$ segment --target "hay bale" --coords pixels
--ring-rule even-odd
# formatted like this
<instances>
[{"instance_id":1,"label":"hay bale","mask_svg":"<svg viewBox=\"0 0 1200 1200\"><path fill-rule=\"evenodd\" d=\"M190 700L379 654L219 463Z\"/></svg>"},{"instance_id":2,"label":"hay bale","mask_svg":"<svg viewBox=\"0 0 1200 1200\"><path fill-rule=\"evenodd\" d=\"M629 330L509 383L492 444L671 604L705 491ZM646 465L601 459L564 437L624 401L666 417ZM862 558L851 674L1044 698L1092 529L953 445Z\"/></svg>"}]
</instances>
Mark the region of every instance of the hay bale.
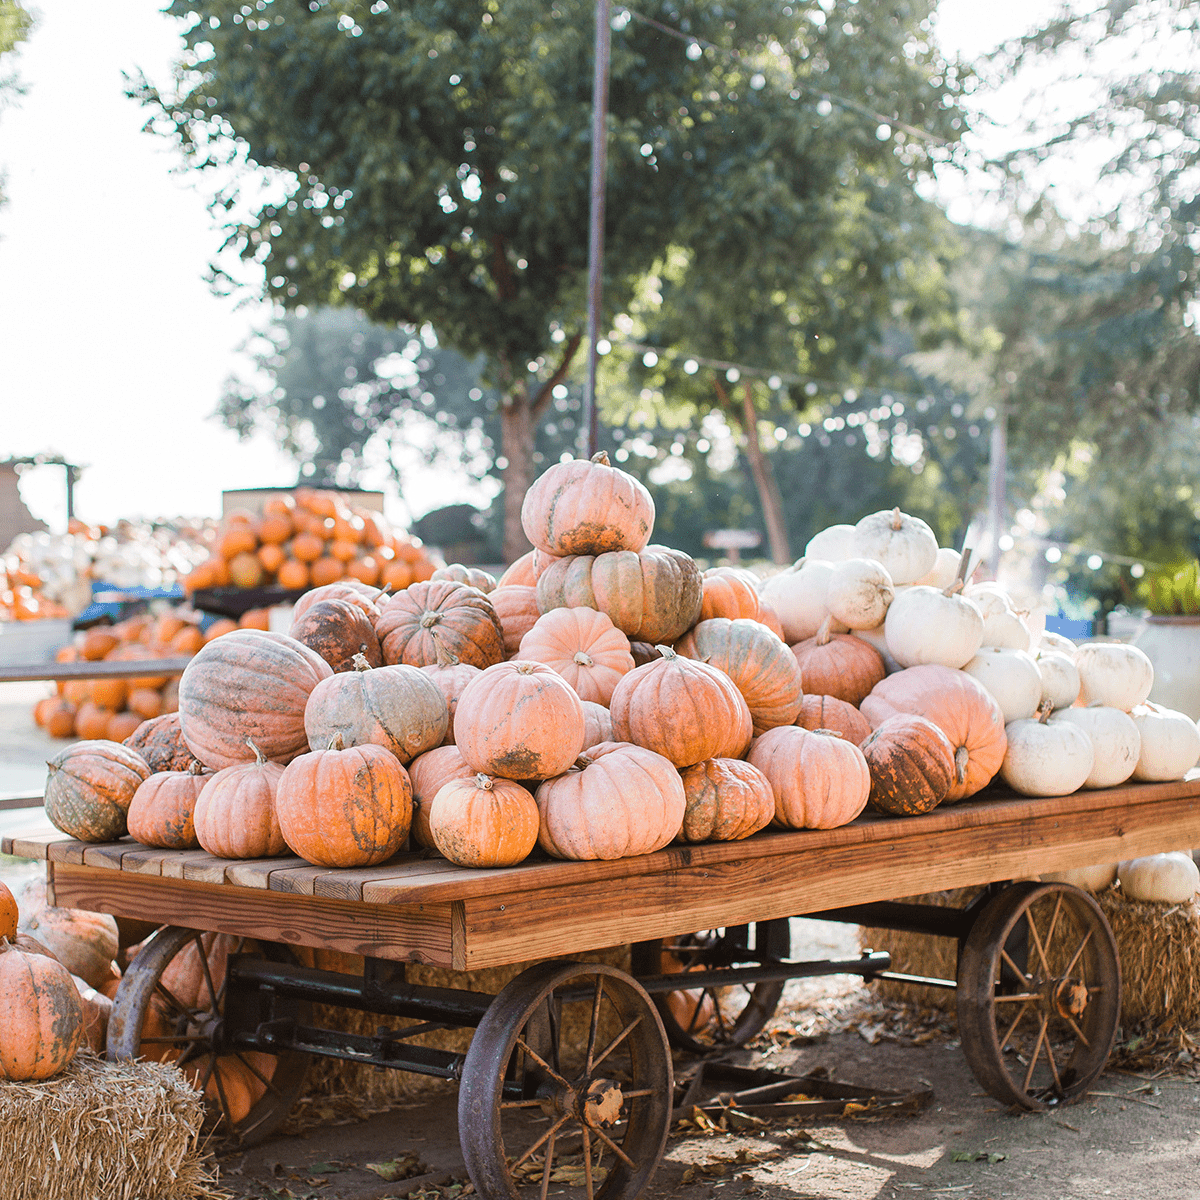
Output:
<instances>
[{"instance_id":1,"label":"hay bale","mask_svg":"<svg viewBox=\"0 0 1200 1200\"><path fill-rule=\"evenodd\" d=\"M0 1195L7 1200L171 1200L193 1200L220 1195L210 1185L216 1182L197 1145L205 1112L201 1096L174 1067L154 1062L111 1063L84 1051L57 1077L37 1082L0 1082Z\"/></svg>"},{"instance_id":2,"label":"hay bale","mask_svg":"<svg viewBox=\"0 0 1200 1200\"><path fill-rule=\"evenodd\" d=\"M400 1070L336 1059L315 1059L308 1072L304 1094L308 1097L333 1097L351 1094L368 1110L435 1093L456 1090L454 1082ZM406 981L420 986L452 988L497 994L508 982L534 963L526 962L503 967L465 972L414 964L406 964ZM411 1019L383 1016L340 1007L314 1005L314 1024L329 1029L372 1036L379 1028L400 1029L420 1022ZM433 1032L412 1038L411 1043L465 1054L474 1030L461 1028ZM585 1046L590 1018L585 1006L573 1005L564 1014L562 1035L565 1045ZM326 969L362 973L362 958L313 951L311 964ZM620 946L565 958L579 957L587 961L605 963L629 971L630 947Z\"/></svg>"}]
</instances>

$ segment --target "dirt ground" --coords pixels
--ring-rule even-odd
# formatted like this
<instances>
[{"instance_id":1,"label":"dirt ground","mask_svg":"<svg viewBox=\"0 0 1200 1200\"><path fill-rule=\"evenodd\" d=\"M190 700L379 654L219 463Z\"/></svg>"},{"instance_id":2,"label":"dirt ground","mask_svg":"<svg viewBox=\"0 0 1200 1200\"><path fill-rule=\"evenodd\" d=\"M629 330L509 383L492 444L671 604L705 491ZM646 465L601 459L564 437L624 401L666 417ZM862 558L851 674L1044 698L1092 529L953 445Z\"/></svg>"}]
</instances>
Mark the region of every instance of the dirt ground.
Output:
<instances>
[{"instance_id":1,"label":"dirt ground","mask_svg":"<svg viewBox=\"0 0 1200 1200\"><path fill-rule=\"evenodd\" d=\"M857 980L835 977L790 984L775 1020L743 1061L803 1073L824 1069L833 1079L897 1091L933 1090L933 1102L915 1115L775 1122L741 1133L698 1129L694 1123L677 1124L647 1197L707 1200L730 1196L782 1200L874 1200L927 1197L978 1200L1088 1200L1107 1195L1122 1200L1198 1200L1200 1196L1200 1080L1188 1051L1138 1060L1125 1053L1117 1057L1081 1103L1044 1113L1015 1115L984 1094L971 1075L955 1038L953 1022L878 1003ZM456 1200L470 1194L458 1139L455 1096L452 1092L365 1117L350 1098L302 1105L293 1129L248 1151L213 1146L219 1192L241 1198L326 1198L330 1200ZM6 685L0 689L0 793L23 791L43 777L42 764L56 746L35 730L28 713L41 685ZM837 957L856 952L853 929L810 921L793 921L793 955L804 958ZM0 877L14 886L40 869L32 864L0 858ZM0 831L28 818L0 812ZM679 1055L677 1073L695 1061Z\"/></svg>"}]
</instances>

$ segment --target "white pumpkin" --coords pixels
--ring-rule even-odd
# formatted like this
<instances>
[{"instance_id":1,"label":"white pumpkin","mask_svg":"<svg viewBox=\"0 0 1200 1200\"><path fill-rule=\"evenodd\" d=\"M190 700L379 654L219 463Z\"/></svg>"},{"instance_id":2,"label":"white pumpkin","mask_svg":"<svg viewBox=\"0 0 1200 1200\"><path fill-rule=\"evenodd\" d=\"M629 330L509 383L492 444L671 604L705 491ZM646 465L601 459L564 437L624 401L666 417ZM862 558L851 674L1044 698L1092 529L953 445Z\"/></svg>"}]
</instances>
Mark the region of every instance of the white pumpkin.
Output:
<instances>
[{"instance_id":1,"label":"white pumpkin","mask_svg":"<svg viewBox=\"0 0 1200 1200\"><path fill-rule=\"evenodd\" d=\"M1076 868L1070 868L1062 871L1042 873L1040 879L1044 882L1057 882L1069 884L1094 892L1105 890L1115 883L1118 873L1118 863L1112 863Z\"/></svg>"},{"instance_id":2,"label":"white pumpkin","mask_svg":"<svg viewBox=\"0 0 1200 1200\"><path fill-rule=\"evenodd\" d=\"M1140 736L1136 725L1130 715L1119 709L1106 706L1095 705L1084 707L1068 707L1055 712L1048 721L1051 726L1061 722L1068 722L1082 729L1092 741L1094 752L1093 768L1082 786L1088 788L1115 787L1129 779L1137 764L1140 752Z\"/></svg>"},{"instance_id":3,"label":"white pumpkin","mask_svg":"<svg viewBox=\"0 0 1200 1200\"><path fill-rule=\"evenodd\" d=\"M1038 643L1038 649L1053 650L1065 654L1073 660L1077 650L1076 644L1068 638L1053 631L1043 630Z\"/></svg>"},{"instance_id":4,"label":"white pumpkin","mask_svg":"<svg viewBox=\"0 0 1200 1200\"><path fill-rule=\"evenodd\" d=\"M836 524L821 530L810 539L804 550L804 558L838 562L857 556L857 533L855 525L845 524Z\"/></svg>"},{"instance_id":5,"label":"white pumpkin","mask_svg":"<svg viewBox=\"0 0 1200 1200\"><path fill-rule=\"evenodd\" d=\"M1139 731L1141 740L1139 759L1132 778L1142 781L1165 781L1182 779L1200 760L1200 727L1185 714L1148 701L1135 707L1130 714Z\"/></svg>"},{"instance_id":6,"label":"white pumpkin","mask_svg":"<svg viewBox=\"0 0 1200 1200\"><path fill-rule=\"evenodd\" d=\"M994 614L1015 613L1007 593L1001 586L991 581L965 586L962 593L973 601L980 607L985 619Z\"/></svg>"},{"instance_id":7,"label":"white pumpkin","mask_svg":"<svg viewBox=\"0 0 1200 1200\"><path fill-rule=\"evenodd\" d=\"M1031 646L1031 638L1029 630L1018 615L1009 609L1009 611L985 613L982 646L1013 648L1024 651L1029 651Z\"/></svg>"},{"instance_id":8,"label":"white pumpkin","mask_svg":"<svg viewBox=\"0 0 1200 1200\"><path fill-rule=\"evenodd\" d=\"M1042 681L1040 672L1032 656L1023 650L1004 647L982 646L976 655L962 667L963 671L976 679L997 700L1006 722L1032 717L1037 712L1042 696Z\"/></svg>"},{"instance_id":9,"label":"white pumpkin","mask_svg":"<svg viewBox=\"0 0 1200 1200\"><path fill-rule=\"evenodd\" d=\"M881 624L872 629L856 629L850 631L852 636L862 639L875 648L881 656L884 662L885 669L889 675L903 669L888 651L885 630L885 625Z\"/></svg>"},{"instance_id":10,"label":"white pumpkin","mask_svg":"<svg viewBox=\"0 0 1200 1200\"><path fill-rule=\"evenodd\" d=\"M1042 650L1033 655L1042 675L1042 702L1054 709L1066 708L1073 704L1078 696L1080 687L1079 675L1072 658L1058 651Z\"/></svg>"},{"instance_id":11,"label":"white pumpkin","mask_svg":"<svg viewBox=\"0 0 1200 1200\"><path fill-rule=\"evenodd\" d=\"M1129 860L1120 864L1118 874L1123 893L1136 900L1181 904L1190 902L1200 887L1200 870L1188 852L1175 851Z\"/></svg>"},{"instance_id":12,"label":"white pumpkin","mask_svg":"<svg viewBox=\"0 0 1200 1200\"><path fill-rule=\"evenodd\" d=\"M888 609L884 625L887 648L893 659L903 667L934 663L959 669L978 652L982 641L983 617L978 606L952 589L939 589L921 585L908 588L897 594Z\"/></svg>"},{"instance_id":13,"label":"white pumpkin","mask_svg":"<svg viewBox=\"0 0 1200 1200\"><path fill-rule=\"evenodd\" d=\"M1000 770L1000 777L1014 790L1026 795L1037 796L1067 795L1078 790L1091 772L1094 750L1090 739L1080 727L1068 723L1048 724L1037 718L1014 720L1006 725L1007 749Z\"/></svg>"},{"instance_id":14,"label":"white pumpkin","mask_svg":"<svg viewBox=\"0 0 1200 1200\"><path fill-rule=\"evenodd\" d=\"M1099 704L1121 709L1128 712L1147 699L1154 682L1153 665L1145 652L1134 646L1118 643L1088 643L1077 648L1074 661L1081 677L1080 702L1086 705Z\"/></svg>"},{"instance_id":15,"label":"white pumpkin","mask_svg":"<svg viewBox=\"0 0 1200 1200\"><path fill-rule=\"evenodd\" d=\"M912 583L928 573L935 565L938 548L937 540L928 524L921 519L904 514L898 508L877 512L861 519L856 526L856 555L880 562L887 570L894 584Z\"/></svg>"},{"instance_id":16,"label":"white pumpkin","mask_svg":"<svg viewBox=\"0 0 1200 1200\"><path fill-rule=\"evenodd\" d=\"M892 580L883 565L871 559L851 558L835 564L829 578L826 597L826 606L830 614L849 629L869 629L881 625L894 595Z\"/></svg>"},{"instance_id":17,"label":"white pumpkin","mask_svg":"<svg viewBox=\"0 0 1200 1200\"><path fill-rule=\"evenodd\" d=\"M921 585L943 588L950 587L958 577L961 566L961 555L959 551L946 547L939 547L934 565L930 571L914 582Z\"/></svg>"},{"instance_id":18,"label":"white pumpkin","mask_svg":"<svg viewBox=\"0 0 1200 1200\"><path fill-rule=\"evenodd\" d=\"M1045 633L1046 611L1043 607L1037 606L1028 610L1018 609L1017 614L1029 631L1031 648L1037 647Z\"/></svg>"},{"instance_id":19,"label":"white pumpkin","mask_svg":"<svg viewBox=\"0 0 1200 1200\"><path fill-rule=\"evenodd\" d=\"M760 594L771 606L778 616L784 633L784 640L792 644L814 636L829 613L826 604L828 585L834 564L823 560L802 559L795 567L773 576L766 581Z\"/></svg>"}]
</instances>

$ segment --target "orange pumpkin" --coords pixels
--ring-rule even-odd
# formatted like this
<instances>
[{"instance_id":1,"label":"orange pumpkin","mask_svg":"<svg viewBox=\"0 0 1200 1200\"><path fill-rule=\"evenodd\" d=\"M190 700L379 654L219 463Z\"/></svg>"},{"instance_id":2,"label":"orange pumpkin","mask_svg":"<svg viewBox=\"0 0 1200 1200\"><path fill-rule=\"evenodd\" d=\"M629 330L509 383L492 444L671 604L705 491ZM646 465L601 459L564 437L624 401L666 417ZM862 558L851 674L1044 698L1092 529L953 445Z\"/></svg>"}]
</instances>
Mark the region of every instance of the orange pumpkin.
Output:
<instances>
[{"instance_id":1,"label":"orange pumpkin","mask_svg":"<svg viewBox=\"0 0 1200 1200\"><path fill-rule=\"evenodd\" d=\"M438 643L464 663L482 668L501 662L504 656L503 630L488 597L478 590L453 581L413 583L384 603L375 627L382 645L385 662L422 666L436 664Z\"/></svg>"},{"instance_id":2,"label":"orange pumpkin","mask_svg":"<svg viewBox=\"0 0 1200 1200\"><path fill-rule=\"evenodd\" d=\"M528 488L521 507L521 525L532 545L552 555L589 555L615 551L641 551L649 541L655 516L654 502L643 484L626 472L610 465L606 452L601 451L588 460L573 460L552 465Z\"/></svg>"},{"instance_id":3,"label":"orange pumpkin","mask_svg":"<svg viewBox=\"0 0 1200 1200\"><path fill-rule=\"evenodd\" d=\"M203 634L203 644L206 644L214 639L239 628L237 622L230 618L220 618L212 623Z\"/></svg>"},{"instance_id":4,"label":"orange pumpkin","mask_svg":"<svg viewBox=\"0 0 1200 1200\"><path fill-rule=\"evenodd\" d=\"M287 846L280 829L275 806L277 785L284 768L281 764L269 762L250 741L250 748L256 755L255 762L233 765L207 777L196 801L193 819L197 841L209 853L219 857L239 859L276 856L287 852Z\"/></svg>"},{"instance_id":5,"label":"orange pumpkin","mask_svg":"<svg viewBox=\"0 0 1200 1200\"><path fill-rule=\"evenodd\" d=\"M12 941L16 934L19 915L17 903L11 891L4 883L0 881L0 937Z\"/></svg>"},{"instance_id":6,"label":"orange pumpkin","mask_svg":"<svg viewBox=\"0 0 1200 1200\"><path fill-rule=\"evenodd\" d=\"M666 758L642 747L622 742L605 742L583 753L568 771L539 785L535 795L541 820L538 840L543 849L556 858L578 860L607 860L648 853L666 846L680 831L687 804L680 774Z\"/></svg>"},{"instance_id":7,"label":"orange pumpkin","mask_svg":"<svg viewBox=\"0 0 1200 1200\"><path fill-rule=\"evenodd\" d=\"M520 586L535 587L537 578L534 568L534 550L530 550L521 556L505 569L497 581L497 587Z\"/></svg>"},{"instance_id":8,"label":"orange pumpkin","mask_svg":"<svg viewBox=\"0 0 1200 1200\"><path fill-rule=\"evenodd\" d=\"M139 728L143 719L135 713L126 711L110 714L104 728L104 738L111 741L122 742Z\"/></svg>"},{"instance_id":9,"label":"orange pumpkin","mask_svg":"<svg viewBox=\"0 0 1200 1200\"><path fill-rule=\"evenodd\" d=\"M59 697L48 711L45 721L45 728L49 736L56 738L66 738L75 736L75 723L76 707L63 697Z\"/></svg>"},{"instance_id":10,"label":"orange pumpkin","mask_svg":"<svg viewBox=\"0 0 1200 1200\"><path fill-rule=\"evenodd\" d=\"M517 655L521 639L534 625L541 615L537 602L537 595L535 586L515 585L499 585L488 595L503 631L505 658L512 658Z\"/></svg>"},{"instance_id":11,"label":"orange pumpkin","mask_svg":"<svg viewBox=\"0 0 1200 1200\"><path fill-rule=\"evenodd\" d=\"M111 713L90 700L85 700L80 704L75 717L75 727L80 737L88 741L105 740L107 736L108 723Z\"/></svg>"},{"instance_id":12,"label":"orange pumpkin","mask_svg":"<svg viewBox=\"0 0 1200 1200\"><path fill-rule=\"evenodd\" d=\"M309 587L311 582L309 570L306 563L294 558L287 558L277 570L276 582L282 587L290 591L298 591Z\"/></svg>"},{"instance_id":13,"label":"orange pumpkin","mask_svg":"<svg viewBox=\"0 0 1200 1200\"><path fill-rule=\"evenodd\" d=\"M170 712L146 720L122 743L140 755L149 767L151 773L166 771L183 771L187 769L195 757L183 740L178 712Z\"/></svg>"},{"instance_id":14,"label":"orange pumpkin","mask_svg":"<svg viewBox=\"0 0 1200 1200\"><path fill-rule=\"evenodd\" d=\"M326 554L311 563L309 568L311 580L314 586L325 586L340 580L345 572L343 562L331 554Z\"/></svg>"},{"instance_id":15,"label":"orange pumpkin","mask_svg":"<svg viewBox=\"0 0 1200 1200\"><path fill-rule=\"evenodd\" d=\"M290 513L275 513L267 514L264 510L264 515L259 525L258 532L259 541L264 545L276 545L280 546L292 536L294 528Z\"/></svg>"},{"instance_id":16,"label":"orange pumpkin","mask_svg":"<svg viewBox=\"0 0 1200 1200\"><path fill-rule=\"evenodd\" d=\"M552 668L571 685L581 699L607 705L614 689L622 677L634 668L629 640L605 614L588 608L560 608L542 615L521 640L517 656L520 660L540 662Z\"/></svg>"},{"instance_id":17,"label":"orange pumpkin","mask_svg":"<svg viewBox=\"0 0 1200 1200\"><path fill-rule=\"evenodd\" d=\"M481 568L466 566L457 562L436 569L430 577L431 581L447 580L456 581L475 588L487 594L493 591L497 585L496 577Z\"/></svg>"},{"instance_id":18,"label":"orange pumpkin","mask_svg":"<svg viewBox=\"0 0 1200 1200\"><path fill-rule=\"evenodd\" d=\"M456 745L444 745L425 752L412 760L408 767L412 791L413 813L410 835L413 842L419 847L426 849L436 849L429 823L429 816L434 798L443 786L452 780L473 780L476 773L465 762Z\"/></svg>"},{"instance_id":19,"label":"orange pumpkin","mask_svg":"<svg viewBox=\"0 0 1200 1200\"><path fill-rule=\"evenodd\" d=\"M67 969L52 958L28 952L0 941L0 1012L4 1012L4 1020L0 1022L0 1079L18 1081L46 1079L62 1071L74 1056L82 1038L83 1015L79 994Z\"/></svg>"},{"instance_id":20,"label":"orange pumpkin","mask_svg":"<svg viewBox=\"0 0 1200 1200\"><path fill-rule=\"evenodd\" d=\"M259 547L256 553L260 564L267 577L274 577L280 568L286 560L286 552L281 545L267 543Z\"/></svg>"},{"instance_id":21,"label":"orange pumpkin","mask_svg":"<svg viewBox=\"0 0 1200 1200\"><path fill-rule=\"evenodd\" d=\"M585 728L584 751L602 742L614 740L611 714L606 706L592 701L581 701L585 720Z\"/></svg>"},{"instance_id":22,"label":"orange pumpkin","mask_svg":"<svg viewBox=\"0 0 1200 1200\"><path fill-rule=\"evenodd\" d=\"M101 988L112 976L119 945L119 933L115 918L109 915L85 910L43 905L25 916L23 931L34 937L50 954L73 974L82 978L92 987Z\"/></svg>"},{"instance_id":23,"label":"orange pumpkin","mask_svg":"<svg viewBox=\"0 0 1200 1200\"><path fill-rule=\"evenodd\" d=\"M871 779L864 754L856 745L829 731L808 731L795 726L784 726L769 730L756 740L750 750L749 761L767 777L775 797L775 821L788 828L834 828L852 822L865 808L870 793Z\"/></svg>"},{"instance_id":24,"label":"orange pumpkin","mask_svg":"<svg viewBox=\"0 0 1200 1200\"><path fill-rule=\"evenodd\" d=\"M138 730L142 723L162 714L162 693L156 689L140 688L131 690L127 699L128 708L139 718Z\"/></svg>"},{"instance_id":25,"label":"orange pumpkin","mask_svg":"<svg viewBox=\"0 0 1200 1200\"><path fill-rule=\"evenodd\" d=\"M713 568L704 572L702 579L702 605L699 621L715 618L759 620L759 601L752 574L726 568Z\"/></svg>"},{"instance_id":26,"label":"orange pumpkin","mask_svg":"<svg viewBox=\"0 0 1200 1200\"><path fill-rule=\"evenodd\" d=\"M869 722L857 708L835 697L809 694L803 697L801 708L795 724L807 730L825 729L839 733L847 740L858 746L869 736L871 729Z\"/></svg>"},{"instance_id":27,"label":"orange pumpkin","mask_svg":"<svg viewBox=\"0 0 1200 1200\"><path fill-rule=\"evenodd\" d=\"M857 706L877 683L885 677L886 671L882 657L876 649L864 640L847 634L835 634L830 632L830 623L827 619L814 636L791 646L800 668L802 685L805 692L834 696Z\"/></svg>"},{"instance_id":28,"label":"orange pumpkin","mask_svg":"<svg viewBox=\"0 0 1200 1200\"><path fill-rule=\"evenodd\" d=\"M120 637L110 629L96 628L90 630L84 635L83 640L79 647L79 656L86 661L99 661L105 659L117 646L120 642Z\"/></svg>"},{"instance_id":29,"label":"orange pumpkin","mask_svg":"<svg viewBox=\"0 0 1200 1200\"><path fill-rule=\"evenodd\" d=\"M293 622L298 621L312 605L330 599L343 600L360 608L374 624L379 614L378 601L383 598L379 588L363 584L357 580L343 580L310 589L297 599L292 614Z\"/></svg>"},{"instance_id":30,"label":"orange pumpkin","mask_svg":"<svg viewBox=\"0 0 1200 1200\"><path fill-rule=\"evenodd\" d=\"M513 866L524 860L536 845L539 828L539 810L530 791L514 781L477 774L469 779L451 779L437 792L429 812L430 832L437 849L450 862L468 868L491 868Z\"/></svg>"},{"instance_id":31,"label":"orange pumpkin","mask_svg":"<svg viewBox=\"0 0 1200 1200\"><path fill-rule=\"evenodd\" d=\"M760 598L758 620L765 625L782 640L786 641L781 620L773 607L765 601Z\"/></svg>"},{"instance_id":32,"label":"orange pumpkin","mask_svg":"<svg viewBox=\"0 0 1200 1200\"><path fill-rule=\"evenodd\" d=\"M90 698L93 703L113 713L118 712L125 707L129 688L125 679L98 679L91 682L91 693Z\"/></svg>"},{"instance_id":33,"label":"orange pumpkin","mask_svg":"<svg viewBox=\"0 0 1200 1200\"><path fill-rule=\"evenodd\" d=\"M353 670L356 656L362 655L371 667L383 666L383 656L372 620L362 608L348 600L330 597L310 605L294 620L288 634L320 654L336 673Z\"/></svg>"},{"instance_id":34,"label":"orange pumpkin","mask_svg":"<svg viewBox=\"0 0 1200 1200\"><path fill-rule=\"evenodd\" d=\"M898 714L888 718L876 727L861 747L871 774L870 805L874 810L892 815L914 815L930 811L945 799L955 778L955 751L945 734L930 720L910 714Z\"/></svg>"},{"instance_id":35,"label":"orange pumpkin","mask_svg":"<svg viewBox=\"0 0 1200 1200\"><path fill-rule=\"evenodd\" d=\"M229 573L231 586L239 588L249 589L261 586L266 577L266 571L255 550L238 553L229 560Z\"/></svg>"},{"instance_id":36,"label":"orange pumpkin","mask_svg":"<svg viewBox=\"0 0 1200 1200\"><path fill-rule=\"evenodd\" d=\"M48 762L48 777L44 795L45 813L58 829L81 841L100 842L112 840L126 833L128 808L136 789L151 773L147 764L137 753L120 743L103 740L83 740L66 747Z\"/></svg>"},{"instance_id":37,"label":"orange pumpkin","mask_svg":"<svg viewBox=\"0 0 1200 1200\"><path fill-rule=\"evenodd\" d=\"M679 837L684 842L741 840L766 827L775 816L775 802L770 783L758 768L739 759L708 759L684 769L681 774L687 804Z\"/></svg>"},{"instance_id":38,"label":"orange pumpkin","mask_svg":"<svg viewBox=\"0 0 1200 1200\"><path fill-rule=\"evenodd\" d=\"M198 798L207 781L201 765L195 760L184 772L161 772L152 775L141 784L135 793L128 812L128 827L130 835L143 845L179 850L199 847L194 824L194 812Z\"/></svg>"},{"instance_id":39,"label":"orange pumpkin","mask_svg":"<svg viewBox=\"0 0 1200 1200\"><path fill-rule=\"evenodd\" d=\"M293 638L266 631L244 629L233 632L208 644L190 661L181 678L179 696L180 724L185 743L202 764L217 769L254 758L245 741L251 737L267 758L285 763L309 747L304 728L304 710L314 686L334 673L321 656Z\"/></svg>"},{"instance_id":40,"label":"orange pumpkin","mask_svg":"<svg viewBox=\"0 0 1200 1200\"><path fill-rule=\"evenodd\" d=\"M989 783L999 770L1007 748L1004 719L999 704L976 679L962 671L936 664L925 664L898 671L881 681L861 703L862 714L875 727L893 715L903 712L925 717L940 728L954 748L955 779L943 803L954 802L973 795Z\"/></svg>"},{"instance_id":41,"label":"orange pumpkin","mask_svg":"<svg viewBox=\"0 0 1200 1200\"><path fill-rule=\"evenodd\" d=\"M449 723L448 706L436 680L420 669L400 664L372 668L361 655L353 670L334 675L322 681L313 690L305 710L304 723L309 746L315 750L326 748L336 736L347 746L374 744L384 747L403 763L443 742Z\"/></svg>"},{"instance_id":42,"label":"orange pumpkin","mask_svg":"<svg viewBox=\"0 0 1200 1200\"><path fill-rule=\"evenodd\" d=\"M391 751L372 744L344 748L337 736L329 749L302 755L287 765L277 785L276 809L282 834L292 851L314 865L334 867L365 867L385 861L400 849L408 834L412 813L411 788L407 774Z\"/></svg>"},{"instance_id":43,"label":"orange pumpkin","mask_svg":"<svg viewBox=\"0 0 1200 1200\"><path fill-rule=\"evenodd\" d=\"M752 738L752 718L745 700L729 676L709 664L677 655L669 646L659 646L661 658L628 673L618 682L609 704L616 739L652 749L680 768L714 757L739 758L745 754Z\"/></svg>"},{"instance_id":44,"label":"orange pumpkin","mask_svg":"<svg viewBox=\"0 0 1200 1200\"><path fill-rule=\"evenodd\" d=\"M439 643L437 647L438 662L418 669L430 677L444 696L448 713L448 720L443 743L454 743L454 718L461 693L472 680L482 674L478 667L459 662L457 658L444 649Z\"/></svg>"},{"instance_id":45,"label":"orange pumpkin","mask_svg":"<svg viewBox=\"0 0 1200 1200\"><path fill-rule=\"evenodd\" d=\"M774 726L794 723L799 712L802 696L800 666L788 646L757 621L749 619L713 618L701 621L675 645L678 654L708 663L727 674L740 690L750 710L755 736Z\"/></svg>"},{"instance_id":46,"label":"orange pumpkin","mask_svg":"<svg viewBox=\"0 0 1200 1200\"><path fill-rule=\"evenodd\" d=\"M578 695L555 671L539 663L516 660L492 665L466 686L460 697L456 714L456 742L466 762L477 772L517 780L545 779L565 771L579 755L584 741L584 717Z\"/></svg>"}]
</instances>

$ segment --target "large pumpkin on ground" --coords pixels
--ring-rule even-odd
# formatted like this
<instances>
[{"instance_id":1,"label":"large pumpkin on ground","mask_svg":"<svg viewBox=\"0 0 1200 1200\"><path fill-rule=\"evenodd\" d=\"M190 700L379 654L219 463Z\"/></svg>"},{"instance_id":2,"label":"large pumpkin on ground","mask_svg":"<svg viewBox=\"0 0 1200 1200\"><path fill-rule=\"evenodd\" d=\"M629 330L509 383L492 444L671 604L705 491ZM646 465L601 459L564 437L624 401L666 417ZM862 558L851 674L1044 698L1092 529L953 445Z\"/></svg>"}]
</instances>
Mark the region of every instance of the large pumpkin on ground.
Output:
<instances>
[{"instance_id":1,"label":"large pumpkin on ground","mask_svg":"<svg viewBox=\"0 0 1200 1200\"><path fill-rule=\"evenodd\" d=\"M859 747L830 731L808 731L795 726L782 726L766 731L751 747L748 761L765 774L775 795L775 819L779 824L792 829L830 829L852 822L865 808L870 792L871 779L865 758Z\"/></svg>"},{"instance_id":2,"label":"large pumpkin on ground","mask_svg":"<svg viewBox=\"0 0 1200 1200\"><path fill-rule=\"evenodd\" d=\"M83 1020L81 1001L70 973L62 964L47 956L31 953L0 942L0 1049L0 1080L24 1081L46 1079L62 1071L74 1056L82 1038Z\"/></svg>"},{"instance_id":3,"label":"large pumpkin on ground","mask_svg":"<svg viewBox=\"0 0 1200 1200\"><path fill-rule=\"evenodd\" d=\"M438 791L429 812L429 826L435 846L448 861L467 868L496 868L516 865L525 859L536 845L539 827L539 812L533 797L525 787L513 781L478 774L468 779L451 779Z\"/></svg>"},{"instance_id":4,"label":"large pumpkin on ground","mask_svg":"<svg viewBox=\"0 0 1200 1200\"><path fill-rule=\"evenodd\" d=\"M289 636L258 630L244 629L229 633L204 646L189 663L180 681L179 706L182 733L187 746L204 765L218 769L255 758L246 741L249 737L268 759L286 763L309 748L304 726L304 710L315 686L334 672L319 654Z\"/></svg>"},{"instance_id":5,"label":"large pumpkin on ground","mask_svg":"<svg viewBox=\"0 0 1200 1200\"><path fill-rule=\"evenodd\" d=\"M48 762L48 776L44 794L45 814L58 829L81 841L102 842L116 839L126 833L128 808L138 787L151 773L145 761L134 751L117 742L102 740L85 740L67 746Z\"/></svg>"},{"instance_id":6,"label":"large pumpkin on ground","mask_svg":"<svg viewBox=\"0 0 1200 1200\"><path fill-rule=\"evenodd\" d=\"M679 839L686 842L741 840L767 826L775 816L775 802L770 783L760 770L748 762L730 759L709 759L686 768L681 773L686 801L686 808Z\"/></svg>"},{"instance_id":7,"label":"large pumpkin on ground","mask_svg":"<svg viewBox=\"0 0 1200 1200\"><path fill-rule=\"evenodd\" d=\"M914 815L930 811L945 799L955 779L955 751L948 738L931 720L910 714L897 714L878 725L861 746L871 774L870 806L877 811L893 815Z\"/></svg>"},{"instance_id":8,"label":"large pumpkin on ground","mask_svg":"<svg viewBox=\"0 0 1200 1200\"><path fill-rule=\"evenodd\" d=\"M566 557L555 560L540 575L537 586L538 604L543 613L559 607L589 607L605 613L631 640L666 644L677 639L698 620L702 605L702 579L699 569L690 557L672 549L652 545L640 552L626 551Z\"/></svg>"},{"instance_id":9,"label":"large pumpkin on ground","mask_svg":"<svg viewBox=\"0 0 1200 1200\"><path fill-rule=\"evenodd\" d=\"M668 760L648 749L622 742L601 743L584 753L568 771L541 784L535 795L541 818L539 845L554 857L574 860L615 859L654 851L667 845L679 832L687 804L679 773Z\"/></svg>"},{"instance_id":10,"label":"large pumpkin on ground","mask_svg":"<svg viewBox=\"0 0 1200 1200\"><path fill-rule=\"evenodd\" d=\"M462 662L483 669L504 659L504 634L489 598L477 589L452 581L415 583L393 596L383 605L376 627L386 663L418 666L432 665L437 662L437 645L441 645Z\"/></svg>"}]
</instances>

